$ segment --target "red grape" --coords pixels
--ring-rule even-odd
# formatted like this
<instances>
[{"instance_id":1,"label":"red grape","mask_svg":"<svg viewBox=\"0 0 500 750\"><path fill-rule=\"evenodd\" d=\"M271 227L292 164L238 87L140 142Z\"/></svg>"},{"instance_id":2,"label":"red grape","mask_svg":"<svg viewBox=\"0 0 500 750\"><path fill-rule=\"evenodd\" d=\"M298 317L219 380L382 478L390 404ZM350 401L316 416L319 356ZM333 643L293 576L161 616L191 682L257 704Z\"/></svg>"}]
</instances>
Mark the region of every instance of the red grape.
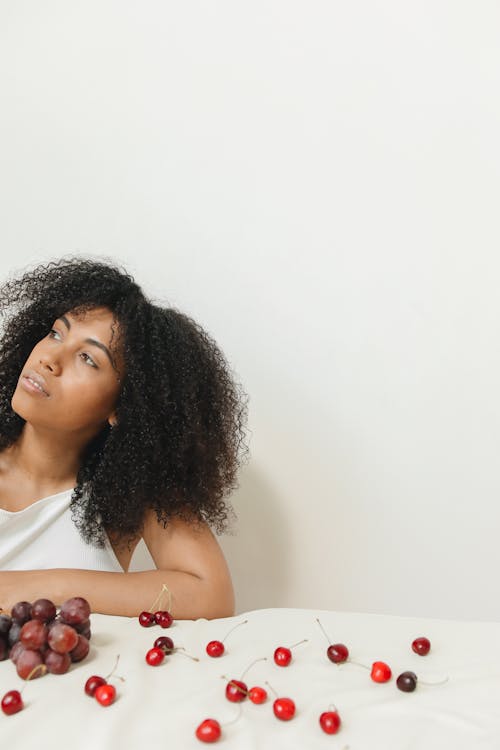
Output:
<instances>
[{"instance_id":1,"label":"red grape","mask_svg":"<svg viewBox=\"0 0 500 750\"><path fill-rule=\"evenodd\" d=\"M7 636L9 631L12 624L12 618L8 615L4 614L0 614L0 636Z\"/></svg>"},{"instance_id":2,"label":"red grape","mask_svg":"<svg viewBox=\"0 0 500 750\"><path fill-rule=\"evenodd\" d=\"M81 661L86 658L89 652L90 645L88 640L83 635L79 634L78 637L78 642L75 648L69 654L72 662L77 662Z\"/></svg>"},{"instance_id":3,"label":"red grape","mask_svg":"<svg viewBox=\"0 0 500 750\"><path fill-rule=\"evenodd\" d=\"M15 604L11 611L12 620L13 620L22 626L26 622L31 619L31 603L24 601L22 601Z\"/></svg>"},{"instance_id":4,"label":"red grape","mask_svg":"<svg viewBox=\"0 0 500 750\"><path fill-rule=\"evenodd\" d=\"M25 650L24 647L20 641L18 641L11 649L9 655L9 656L11 660L14 664L17 662L17 659L21 653Z\"/></svg>"},{"instance_id":5,"label":"red grape","mask_svg":"<svg viewBox=\"0 0 500 750\"><path fill-rule=\"evenodd\" d=\"M56 608L53 602L47 599L42 598L35 601L32 606L31 618L35 620L39 620L46 623L55 618L56 614Z\"/></svg>"},{"instance_id":6,"label":"red grape","mask_svg":"<svg viewBox=\"0 0 500 750\"><path fill-rule=\"evenodd\" d=\"M60 617L66 624L73 625L81 624L88 620L91 612L89 603L83 597L74 597L64 602L61 606L60 613Z\"/></svg>"},{"instance_id":7,"label":"red grape","mask_svg":"<svg viewBox=\"0 0 500 750\"><path fill-rule=\"evenodd\" d=\"M78 643L78 633L70 626L62 623L58 623L50 628L48 636L48 643L51 649L59 653L66 653L74 649Z\"/></svg>"},{"instance_id":8,"label":"red grape","mask_svg":"<svg viewBox=\"0 0 500 750\"><path fill-rule=\"evenodd\" d=\"M45 624L39 620L30 620L23 625L20 634L20 641L26 649L32 649L36 650L41 648L46 643L48 630Z\"/></svg>"},{"instance_id":9,"label":"red grape","mask_svg":"<svg viewBox=\"0 0 500 750\"><path fill-rule=\"evenodd\" d=\"M16 669L19 676L23 679L27 679L35 668L43 664L42 656L36 651L29 649L24 649L22 653L18 657L16 661ZM30 679L36 678L42 675L44 673L41 669L34 672Z\"/></svg>"},{"instance_id":10,"label":"red grape","mask_svg":"<svg viewBox=\"0 0 500 750\"><path fill-rule=\"evenodd\" d=\"M63 674L67 672L71 664L71 659L69 653L58 653L49 648L44 655L44 662L49 672L53 674Z\"/></svg>"}]
</instances>

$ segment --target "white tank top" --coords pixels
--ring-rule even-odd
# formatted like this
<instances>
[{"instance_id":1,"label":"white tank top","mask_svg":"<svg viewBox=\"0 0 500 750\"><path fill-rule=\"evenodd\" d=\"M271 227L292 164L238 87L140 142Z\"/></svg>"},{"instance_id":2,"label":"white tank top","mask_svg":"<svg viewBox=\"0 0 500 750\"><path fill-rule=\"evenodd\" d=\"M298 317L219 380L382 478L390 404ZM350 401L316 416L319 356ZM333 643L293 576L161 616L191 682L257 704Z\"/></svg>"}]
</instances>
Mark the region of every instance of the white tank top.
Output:
<instances>
[{"instance_id":1,"label":"white tank top","mask_svg":"<svg viewBox=\"0 0 500 750\"><path fill-rule=\"evenodd\" d=\"M12 512L0 508L0 570L26 570L60 568L71 568L118 572L124 572L107 537L105 547L101 548L85 543L71 518L70 503L73 490L69 489L41 499L19 511ZM145 567L154 568L154 564Z\"/></svg>"}]
</instances>

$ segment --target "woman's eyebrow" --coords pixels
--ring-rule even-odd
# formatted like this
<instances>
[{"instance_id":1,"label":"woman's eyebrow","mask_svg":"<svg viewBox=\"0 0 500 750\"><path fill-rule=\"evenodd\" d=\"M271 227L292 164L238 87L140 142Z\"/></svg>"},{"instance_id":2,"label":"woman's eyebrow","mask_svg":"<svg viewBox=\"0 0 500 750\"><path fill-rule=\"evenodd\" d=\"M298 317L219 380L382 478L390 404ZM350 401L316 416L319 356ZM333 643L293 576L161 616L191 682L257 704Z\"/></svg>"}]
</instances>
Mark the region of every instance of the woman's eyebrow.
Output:
<instances>
[{"instance_id":1,"label":"woman's eyebrow","mask_svg":"<svg viewBox=\"0 0 500 750\"><path fill-rule=\"evenodd\" d=\"M113 368L115 369L115 364L113 359L109 350L105 345L98 341L94 339L90 338L85 338L84 342L95 346L102 350L107 356ZM68 319L65 315L61 315L60 318L63 322L69 331L71 329L71 325Z\"/></svg>"}]
</instances>

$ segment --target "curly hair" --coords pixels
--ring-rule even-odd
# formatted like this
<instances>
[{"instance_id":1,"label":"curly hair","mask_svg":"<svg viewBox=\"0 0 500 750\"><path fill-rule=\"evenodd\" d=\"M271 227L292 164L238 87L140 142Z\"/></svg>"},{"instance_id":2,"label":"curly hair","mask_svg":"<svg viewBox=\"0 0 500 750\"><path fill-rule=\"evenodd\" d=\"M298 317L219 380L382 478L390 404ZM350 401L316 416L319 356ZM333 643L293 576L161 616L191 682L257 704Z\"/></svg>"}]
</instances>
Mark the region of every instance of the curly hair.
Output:
<instances>
[{"instance_id":1,"label":"curly hair","mask_svg":"<svg viewBox=\"0 0 500 750\"><path fill-rule=\"evenodd\" d=\"M78 314L97 307L108 307L118 324L119 335L113 346L121 346L125 363L125 373L116 407L117 426L104 428L86 447L71 500L72 518L85 541L103 547L108 532L125 545L141 533L146 510L153 509L164 527L173 516L193 522L206 522L218 532L224 531L233 512L227 497L237 486L237 470L248 452L246 437L247 397L234 377L224 356L211 336L189 317L174 308L154 305L125 270L108 259L98 261L72 257L38 266L6 281L0 289L0 315L3 321L0 343L0 452L15 442L22 432L25 421L11 409L11 402L21 370L35 344L49 333L55 319L70 311Z\"/></svg>"}]
</instances>

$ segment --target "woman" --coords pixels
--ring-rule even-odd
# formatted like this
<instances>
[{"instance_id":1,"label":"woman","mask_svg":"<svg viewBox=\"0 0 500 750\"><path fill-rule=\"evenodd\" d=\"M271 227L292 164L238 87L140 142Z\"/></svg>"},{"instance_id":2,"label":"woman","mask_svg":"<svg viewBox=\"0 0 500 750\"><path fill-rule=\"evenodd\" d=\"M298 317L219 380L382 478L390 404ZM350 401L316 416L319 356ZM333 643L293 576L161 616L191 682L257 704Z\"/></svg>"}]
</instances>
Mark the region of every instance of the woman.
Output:
<instances>
[{"instance_id":1,"label":"woman","mask_svg":"<svg viewBox=\"0 0 500 750\"><path fill-rule=\"evenodd\" d=\"M223 498L236 487L237 468L246 451L244 430L246 403L217 345L194 321L177 311L152 304L130 276L112 263L70 258L39 267L0 287L0 311L4 318L0 349L0 607L8 611L15 602L43 597L59 602L76 595L89 599L93 612L133 616L149 608L165 585L175 618L220 617L233 615L234 601L229 571L210 526L221 532L227 523L229 507ZM135 546L143 538L157 569L127 573Z\"/></svg>"}]
</instances>

